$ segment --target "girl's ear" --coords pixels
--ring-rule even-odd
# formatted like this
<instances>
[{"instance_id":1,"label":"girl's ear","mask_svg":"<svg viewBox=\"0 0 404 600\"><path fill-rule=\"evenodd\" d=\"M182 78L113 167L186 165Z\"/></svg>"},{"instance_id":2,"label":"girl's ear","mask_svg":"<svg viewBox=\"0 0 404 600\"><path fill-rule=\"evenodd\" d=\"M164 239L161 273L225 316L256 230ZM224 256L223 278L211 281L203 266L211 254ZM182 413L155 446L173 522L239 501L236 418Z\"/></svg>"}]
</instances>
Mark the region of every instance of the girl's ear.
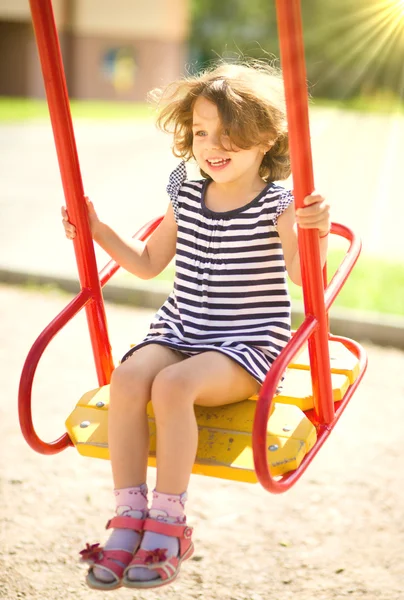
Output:
<instances>
[{"instance_id":1,"label":"girl's ear","mask_svg":"<svg viewBox=\"0 0 404 600\"><path fill-rule=\"evenodd\" d=\"M275 143L275 141L274 140L270 140L269 142L262 144L262 151L264 155L270 150Z\"/></svg>"}]
</instances>

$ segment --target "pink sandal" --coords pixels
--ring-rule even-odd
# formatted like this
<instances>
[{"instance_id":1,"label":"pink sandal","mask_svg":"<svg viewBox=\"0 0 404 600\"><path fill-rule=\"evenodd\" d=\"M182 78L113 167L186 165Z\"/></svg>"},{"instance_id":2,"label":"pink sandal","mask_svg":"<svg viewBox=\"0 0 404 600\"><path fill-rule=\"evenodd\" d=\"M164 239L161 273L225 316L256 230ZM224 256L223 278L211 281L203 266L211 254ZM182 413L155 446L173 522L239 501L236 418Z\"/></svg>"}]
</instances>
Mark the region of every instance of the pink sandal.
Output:
<instances>
[{"instance_id":1,"label":"pink sandal","mask_svg":"<svg viewBox=\"0 0 404 600\"><path fill-rule=\"evenodd\" d=\"M133 552L121 549L115 549L105 550L98 544L87 544L85 549L80 552L81 558L81 562L86 562L91 565L86 578L86 583L90 588L104 591L117 589L122 586L122 580L124 572L127 566L133 558ZM129 529L142 533L145 520L122 516L116 516L107 522L106 529L116 528ZM101 567L113 576L114 580L110 582L105 582L96 578L93 572L94 567Z\"/></svg>"},{"instance_id":2,"label":"pink sandal","mask_svg":"<svg viewBox=\"0 0 404 600\"><path fill-rule=\"evenodd\" d=\"M132 588L156 588L170 583L175 580L179 573L182 562L191 557L194 551L194 547L191 537L194 530L186 525L179 525L166 523L149 518L145 520L143 530L153 532L171 537L175 537L179 539L179 555L167 558L165 549L146 550L140 549L136 552L134 558L126 568L124 572L122 583L125 587ZM146 581L128 579L127 575L129 570L136 567L140 567L149 569L158 573L159 578Z\"/></svg>"}]
</instances>

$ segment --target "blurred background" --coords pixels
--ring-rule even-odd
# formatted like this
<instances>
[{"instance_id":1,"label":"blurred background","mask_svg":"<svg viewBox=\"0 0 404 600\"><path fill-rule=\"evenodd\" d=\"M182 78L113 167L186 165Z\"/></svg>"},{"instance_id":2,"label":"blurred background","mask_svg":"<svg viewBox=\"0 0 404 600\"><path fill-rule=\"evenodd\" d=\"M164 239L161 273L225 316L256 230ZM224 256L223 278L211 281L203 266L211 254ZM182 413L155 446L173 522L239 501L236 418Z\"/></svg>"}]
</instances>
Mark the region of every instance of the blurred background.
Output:
<instances>
[{"instance_id":1,"label":"blurred background","mask_svg":"<svg viewBox=\"0 0 404 600\"><path fill-rule=\"evenodd\" d=\"M160 0L150 0L146 3L141 0L53 0L54 12L59 31L69 89L72 98L82 98L144 101L148 89L175 78L186 70L198 70L207 62L219 56L233 57L239 54L257 58L278 57L276 18L273 0ZM397 104L404 96L404 0L303 0L302 7L304 24L308 78L312 97L348 101L361 99L362 103ZM0 95L43 97L43 89L30 20L28 0L0 0Z\"/></svg>"},{"instance_id":2,"label":"blurred background","mask_svg":"<svg viewBox=\"0 0 404 600\"><path fill-rule=\"evenodd\" d=\"M106 221L123 233L131 234L148 220L166 211L165 185L169 174L178 162L170 153L170 140L154 129L146 92L187 73L198 71L220 56L230 61L242 56L277 61L278 51L275 2L271 0L72 0L52 0L66 74L85 189ZM401 176L404 154L404 0L302 0L302 8L310 103L310 122L316 187L332 201L332 218L351 227L363 238L363 256L337 302L337 306L404 317L404 207ZM0 271L42 272L55 276L77 277L73 252L62 236L59 208L64 201L31 20L28 0L0 0L0 177L3 183L0 193ZM333 240L329 262L332 273L341 259L339 240ZM132 277L122 273L121 280L128 285L140 284ZM159 279L172 283L172 266ZM107 257L97 248L97 257L102 265ZM292 177L284 185L292 188Z\"/></svg>"}]
</instances>

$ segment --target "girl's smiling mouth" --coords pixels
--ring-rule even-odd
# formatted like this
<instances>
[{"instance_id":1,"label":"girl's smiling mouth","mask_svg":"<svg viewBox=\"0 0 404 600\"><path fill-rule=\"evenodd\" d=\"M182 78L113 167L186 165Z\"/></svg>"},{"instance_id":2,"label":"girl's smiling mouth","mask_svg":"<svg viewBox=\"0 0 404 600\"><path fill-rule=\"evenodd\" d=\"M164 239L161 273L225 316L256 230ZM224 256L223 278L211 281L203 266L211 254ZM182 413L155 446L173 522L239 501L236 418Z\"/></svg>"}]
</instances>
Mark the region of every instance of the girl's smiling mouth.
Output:
<instances>
[{"instance_id":1,"label":"girl's smiling mouth","mask_svg":"<svg viewBox=\"0 0 404 600\"><path fill-rule=\"evenodd\" d=\"M215 170L219 170L225 168L229 163L231 159L227 158L215 158L211 159L207 159L206 161L211 169Z\"/></svg>"}]
</instances>

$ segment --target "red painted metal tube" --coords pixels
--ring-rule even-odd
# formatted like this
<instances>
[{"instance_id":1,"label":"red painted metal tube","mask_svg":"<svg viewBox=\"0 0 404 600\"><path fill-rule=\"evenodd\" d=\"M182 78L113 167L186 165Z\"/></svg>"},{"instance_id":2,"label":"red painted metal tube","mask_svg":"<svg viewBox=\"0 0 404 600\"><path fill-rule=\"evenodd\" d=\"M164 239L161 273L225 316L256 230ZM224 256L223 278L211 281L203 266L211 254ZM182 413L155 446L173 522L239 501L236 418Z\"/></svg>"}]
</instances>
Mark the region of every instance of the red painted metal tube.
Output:
<instances>
[{"instance_id":1,"label":"red painted metal tube","mask_svg":"<svg viewBox=\"0 0 404 600\"><path fill-rule=\"evenodd\" d=\"M32 449L42 454L49 455L56 454L72 444L67 432L54 442L48 443L41 440L36 433L33 424L31 402L32 386L34 377L38 363L45 349L56 334L85 306L91 301L91 294L89 290L82 290L68 305L47 327L41 334L35 342L30 351L25 362L22 373L19 388L18 405L19 419L22 432L25 439Z\"/></svg>"},{"instance_id":2,"label":"red painted metal tube","mask_svg":"<svg viewBox=\"0 0 404 600\"><path fill-rule=\"evenodd\" d=\"M308 112L308 97L300 5L300 0L277 0L276 5L282 70L284 79L288 122L289 126L289 139L295 201L297 209L303 207L303 198L313 192L314 186ZM331 423L334 417L334 406L332 397L331 378L329 367L328 330L328 322L324 304L324 290L318 238L318 232L314 230L299 230L299 247L303 286L303 293L306 315L313 315L318 323L318 327L309 340L309 348L315 409L320 421L324 423Z\"/></svg>"},{"instance_id":3,"label":"red painted metal tube","mask_svg":"<svg viewBox=\"0 0 404 600\"><path fill-rule=\"evenodd\" d=\"M267 434L267 423L276 389L284 371L296 352L304 343L311 334L315 326L315 322L308 317L293 337L288 347L288 352L283 351L271 367L272 377L264 383L256 409L253 432L253 448L255 468L259 482L268 491L275 494L284 493L292 487L303 474L334 428L353 394L357 388L365 372L367 365L367 357L363 348L355 342L349 339L337 336L330 336L330 340L342 342L359 360L359 374L356 380L348 389L342 401L338 405L332 424L318 423L316 412L312 411L312 416L308 413L317 429L317 440L315 445L305 457L297 469L288 473L277 479L273 478L270 473L267 458L266 438Z\"/></svg>"},{"instance_id":4,"label":"red painted metal tube","mask_svg":"<svg viewBox=\"0 0 404 600\"><path fill-rule=\"evenodd\" d=\"M272 365L270 370L262 386L257 403L254 419L253 428L252 442L254 462L255 469L258 479L265 489L273 493L279 493L286 490L287 483L283 483L286 476L280 481L275 481L270 474L267 457L267 426L273 400L279 383L286 369L298 351L308 340L315 330L317 323L316 319L312 316L308 316L279 355ZM297 474L300 469L294 472Z\"/></svg>"},{"instance_id":5,"label":"red painted metal tube","mask_svg":"<svg viewBox=\"0 0 404 600\"><path fill-rule=\"evenodd\" d=\"M339 336L329 335L329 340L342 342L359 360L359 375L355 382L350 386L342 401L338 403L334 418L331 424L322 424L315 411L309 411L307 415L317 427L317 440L315 446L304 459L297 470L286 474L280 478L274 479L269 472L266 443L267 425L274 396L283 373L297 351L312 334L316 325L315 319L311 321L306 320L295 334L292 340L274 363L262 388L257 405L253 430L253 448L255 468L260 483L266 490L272 493L283 493L292 487L303 474L332 431L360 382L367 367L367 355L361 346L352 340ZM331 229L333 233L349 240L350 244L346 255L325 291L326 305L327 311L350 273L359 255L361 247L360 241L348 227L333 222Z\"/></svg>"},{"instance_id":6,"label":"red painted metal tube","mask_svg":"<svg viewBox=\"0 0 404 600\"><path fill-rule=\"evenodd\" d=\"M351 229L341 224L333 223L331 228L331 232L348 240L350 244L346 254L343 260L328 284L324 293L325 309L328 311L351 272L360 254L362 245L360 240Z\"/></svg>"},{"instance_id":7,"label":"red painted metal tube","mask_svg":"<svg viewBox=\"0 0 404 600\"><path fill-rule=\"evenodd\" d=\"M38 363L45 349L53 338L82 308L92 301L92 296L90 290L84 289L76 297L50 324L39 336L30 350L24 365L20 380L18 406L20 425L24 437L29 445L36 451L42 454L54 454L68 447L73 445L67 433L54 442L47 443L40 439L36 433L33 425L31 404L33 380ZM142 240L147 239L160 223L164 217L160 217L144 225L133 237ZM100 274L104 273L102 284L103 286L119 268L119 265L111 260Z\"/></svg>"},{"instance_id":8,"label":"red painted metal tube","mask_svg":"<svg viewBox=\"0 0 404 600\"><path fill-rule=\"evenodd\" d=\"M77 235L74 241L74 247L81 288L91 290L92 300L86 307L86 312L98 380L100 385L108 383L114 367L107 328L107 324L91 234L89 227L87 210L84 199L84 193L69 104L67 89L57 31L50 0L30 0L31 13L40 59L51 120L69 219L77 226Z\"/></svg>"}]
</instances>

